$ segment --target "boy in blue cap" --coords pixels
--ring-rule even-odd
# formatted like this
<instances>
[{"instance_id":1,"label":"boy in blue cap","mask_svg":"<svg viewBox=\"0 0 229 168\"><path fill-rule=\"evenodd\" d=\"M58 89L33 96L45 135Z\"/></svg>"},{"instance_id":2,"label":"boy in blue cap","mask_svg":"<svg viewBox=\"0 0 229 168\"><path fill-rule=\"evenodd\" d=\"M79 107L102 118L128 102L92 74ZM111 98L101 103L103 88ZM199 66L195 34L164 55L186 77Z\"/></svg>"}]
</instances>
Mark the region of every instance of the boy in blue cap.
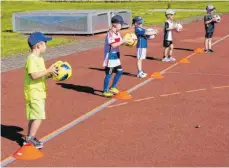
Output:
<instances>
[{"instance_id":1,"label":"boy in blue cap","mask_svg":"<svg viewBox=\"0 0 229 168\"><path fill-rule=\"evenodd\" d=\"M44 59L42 58L40 54L45 52L46 48L46 42L51 40L53 38L47 37L45 37L42 33L38 32L35 32L30 35L28 39L28 44L31 50L31 53L27 58L25 66L24 77L25 75L24 82L24 92L26 103L26 114L28 121L29 119L28 128L28 135L25 140L24 144L28 143L32 144L37 148L41 148L43 147L43 143L38 140L35 136L40 126L42 121L46 118L45 113L46 86L45 82L48 76L57 74L56 68L52 66L47 69L45 67Z\"/></svg>"},{"instance_id":2,"label":"boy in blue cap","mask_svg":"<svg viewBox=\"0 0 229 168\"><path fill-rule=\"evenodd\" d=\"M145 78L147 75L147 73L144 73L142 69L142 60L146 59L147 51L147 41L151 35L155 35L157 34L156 30L155 32L149 32L145 29L143 28L143 24L144 20L139 16L135 16L133 19L133 23L135 26L135 33L138 39L137 46L137 65L138 72L137 73L137 77L141 78Z\"/></svg>"},{"instance_id":3,"label":"boy in blue cap","mask_svg":"<svg viewBox=\"0 0 229 168\"><path fill-rule=\"evenodd\" d=\"M213 5L209 5L206 7L207 15L206 14L204 18L205 28L205 33L206 31L205 38L205 51L206 53L211 52L215 52L212 49L212 35L213 37L214 29L215 25L214 25L216 21L216 18L213 17L214 10L216 9Z\"/></svg>"},{"instance_id":4,"label":"boy in blue cap","mask_svg":"<svg viewBox=\"0 0 229 168\"><path fill-rule=\"evenodd\" d=\"M111 18L112 27L108 32L105 39L104 50L104 60L103 65L105 68L105 73L103 94L104 97L110 97L114 95L112 94L116 94L120 92L117 88L117 85L123 73L123 71L120 60L120 56L119 47L123 44L128 44L128 42L123 39L122 38L119 32L120 31L123 24L125 24L123 19L121 15L116 15ZM109 90L109 84L111 77L113 73L116 73L112 84L110 88Z\"/></svg>"}]
</instances>

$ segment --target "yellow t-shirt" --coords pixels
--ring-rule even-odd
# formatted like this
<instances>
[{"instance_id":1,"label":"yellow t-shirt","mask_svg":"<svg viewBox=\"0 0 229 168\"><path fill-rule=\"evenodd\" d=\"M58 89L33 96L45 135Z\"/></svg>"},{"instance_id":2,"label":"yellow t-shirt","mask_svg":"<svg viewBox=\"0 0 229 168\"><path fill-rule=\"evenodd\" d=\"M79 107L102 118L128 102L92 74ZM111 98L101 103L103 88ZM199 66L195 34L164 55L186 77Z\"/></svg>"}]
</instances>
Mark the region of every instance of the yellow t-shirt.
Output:
<instances>
[{"instance_id":1,"label":"yellow t-shirt","mask_svg":"<svg viewBox=\"0 0 229 168\"><path fill-rule=\"evenodd\" d=\"M36 56L32 54L28 56L26 61L24 75L25 75L24 84L24 90L25 98L27 101L35 99L41 99L46 98L46 78L45 76L41 78L33 80L30 74L33 73L40 72L46 70L44 59L41 57Z\"/></svg>"}]
</instances>

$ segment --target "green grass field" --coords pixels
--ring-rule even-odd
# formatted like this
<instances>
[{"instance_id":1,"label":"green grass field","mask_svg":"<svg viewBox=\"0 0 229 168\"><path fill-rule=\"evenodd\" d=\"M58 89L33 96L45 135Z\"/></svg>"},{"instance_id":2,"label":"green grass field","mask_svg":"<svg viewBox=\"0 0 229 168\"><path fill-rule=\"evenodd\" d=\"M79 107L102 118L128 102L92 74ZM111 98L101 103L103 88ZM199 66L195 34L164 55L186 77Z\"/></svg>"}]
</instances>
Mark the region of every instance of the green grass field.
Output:
<instances>
[{"instance_id":1,"label":"green grass field","mask_svg":"<svg viewBox=\"0 0 229 168\"><path fill-rule=\"evenodd\" d=\"M12 13L19 12L38 10L48 10L79 9L128 9L132 11L132 16L138 15L142 16L146 22L145 23L146 25L159 24L164 22L165 18L163 12L149 12L148 9L164 8L168 8L168 2L112 2L107 3L103 2L49 2L33 1L35 2L27 1L18 2L16 1L12 2L8 1L2 1L2 16L1 14L2 29L1 34L2 38L1 53L1 57L7 57L18 53L22 53L28 51L29 49L27 45L27 36L17 33L12 32L12 23L11 19L12 17ZM207 1L205 2L170 2L171 8L204 9L208 3ZM222 13L229 12L229 2L208 2L214 5L217 9L217 13ZM205 14L202 12L178 12L176 15L176 19L181 19ZM74 39L60 38L56 38L47 45L49 46L54 46L66 43L68 43Z\"/></svg>"}]
</instances>

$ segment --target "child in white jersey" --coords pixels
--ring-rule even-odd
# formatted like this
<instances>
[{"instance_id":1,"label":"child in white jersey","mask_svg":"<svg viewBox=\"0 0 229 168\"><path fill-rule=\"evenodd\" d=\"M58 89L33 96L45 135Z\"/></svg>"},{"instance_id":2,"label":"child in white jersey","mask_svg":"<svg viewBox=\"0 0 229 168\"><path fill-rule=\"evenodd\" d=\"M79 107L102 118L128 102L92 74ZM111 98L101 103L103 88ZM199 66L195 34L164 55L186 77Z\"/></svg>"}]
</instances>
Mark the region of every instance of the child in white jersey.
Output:
<instances>
[{"instance_id":1,"label":"child in white jersey","mask_svg":"<svg viewBox=\"0 0 229 168\"><path fill-rule=\"evenodd\" d=\"M173 21L174 15L175 13L176 12L170 9L168 9L165 14L167 19L164 26L164 33L163 46L165 49L164 48L164 53L163 53L164 55L162 61L164 62L168 62L172 61L173 62L177 60L173 57L172 58L173 50L174 47L173 42L172 31L177 29L176 28L176 27Z\"/></svg>"}]
</instances>

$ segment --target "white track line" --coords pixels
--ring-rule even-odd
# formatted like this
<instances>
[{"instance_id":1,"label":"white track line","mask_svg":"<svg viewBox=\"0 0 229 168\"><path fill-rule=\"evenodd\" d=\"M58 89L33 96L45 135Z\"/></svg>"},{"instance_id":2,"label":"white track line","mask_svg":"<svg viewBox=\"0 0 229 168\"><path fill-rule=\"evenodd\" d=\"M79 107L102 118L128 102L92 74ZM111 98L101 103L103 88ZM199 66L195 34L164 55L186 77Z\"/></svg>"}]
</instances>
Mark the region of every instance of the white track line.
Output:
<instances>
[{"instance_id":1,"label":"white track line","mask_svg":"<svg viewBox=\"0 0 229 168\"><path fill-rule=\"evenodd\" d=\"M179 92L174 92L176 93L167 94L159 95L162 97L174 95L177 95L181 93Z\"/></svg>"},{"instance_id":2,"label":"white track line","mask_svg":"<svg viewBox=\"0 0 229 168\"><path fill-rule=\"evenodd\" d=\"M229 86L220 86L218 87L212 87L212 89L218 89L225 88L229 87Z\"/></svg>"},{"instance_id":3,"label":"white track line","mask_svg":"<svg viewBox=\"0 0 229 168\"><path fill-rule=\"evenodd\" d=\"M207 89L205 88L201 89L199 89L186 91L184 91L188 93L200 91L205 91Z\"/></svg>"},{"instance_id":4,"label":"white track line","mask_svg":"<svg viewBox=\"0 0 229 168\"><path fill-rule=\"evenodd\" d=\"M157 96L160 97L164 97L171 96L175 95L182 94L182 92L174 92L176 93L164 94ZM153 99L157 98L158 97L153 97L153 96L151 97L142 98L138 99L132 101L137 102L138 102L146 100ZM185 91L183 92L189 93L201 91L204 91L208 89L206 88L201 88L203 89L198 89ZM229 84L228 86L221 86L209 88L210 89L218 89L229 88ZM110 108L114 107L128 104L128 102L123 102L125 103L116 104L118 105L109 106L109 108Z\"/></svg>"},{"instance_id":5,"label":"white track line","mask_svg":"<svg viewBox=\"0 0 229 168\"><path fill-rule=\"evenodd\" d=\"M125 103L122 103L114 105L108 106L108 108L110 108L120 106L127 104L129 103L127 102L123 102Z\"/></svg>"},{"instance_id":6,"label":"white track line","mask_svg":"<svg viewBox=\"0 0 229 168\"><path fill-rule=\"evenodd\" d=\"M170 72L172 71L166 73L171 74L179 74L190 75L194 75L207 76L220 76L229 77L229 75L223 74L219 74L205 73L191 73L177 72Z\"/></svg>"},{"instance_id":7,"label":"white track line","mask_svg":"<svg viewBox=\"0 0 229 168\"><path fill-rule=\"evenodd\" d=\"M156 97L145 97L147 98L143 98L134 100L136 102L142 101L145 100L154 99Z\"/></svg>"}]
</instances>

